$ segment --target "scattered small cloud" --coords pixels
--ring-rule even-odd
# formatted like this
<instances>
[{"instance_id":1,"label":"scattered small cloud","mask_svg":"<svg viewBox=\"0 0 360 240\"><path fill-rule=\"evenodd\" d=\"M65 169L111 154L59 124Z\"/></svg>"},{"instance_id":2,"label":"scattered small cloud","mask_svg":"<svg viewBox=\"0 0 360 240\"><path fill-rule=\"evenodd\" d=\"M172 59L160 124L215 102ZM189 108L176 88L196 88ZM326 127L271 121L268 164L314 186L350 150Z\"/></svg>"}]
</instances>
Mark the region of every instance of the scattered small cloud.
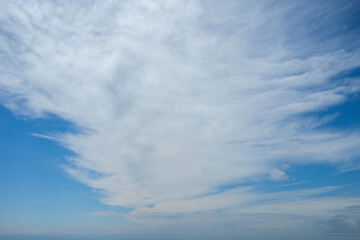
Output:
<instances>
[{"instance_id":1,"label":"scattered small cloud","mask_svg":"<svg viewBox=\"0 0 360 240\"><path fill-rule=\"evenodd\" d=\"M289 178L285 171L277 169L273 169L270 174L270 179L273 181L281 181L288 180Z\"/></svg>"},{"instance_id":2,"label":"scattered small cloud","mask_svg":"<svg viewBox=\"0 0 360 240\"><path fill-rule=\"evenodd\" d=\"M286 163L285 163L280 167L284 170L286 170L290 169L290 165Z\"/></svg>"}]
</instances>

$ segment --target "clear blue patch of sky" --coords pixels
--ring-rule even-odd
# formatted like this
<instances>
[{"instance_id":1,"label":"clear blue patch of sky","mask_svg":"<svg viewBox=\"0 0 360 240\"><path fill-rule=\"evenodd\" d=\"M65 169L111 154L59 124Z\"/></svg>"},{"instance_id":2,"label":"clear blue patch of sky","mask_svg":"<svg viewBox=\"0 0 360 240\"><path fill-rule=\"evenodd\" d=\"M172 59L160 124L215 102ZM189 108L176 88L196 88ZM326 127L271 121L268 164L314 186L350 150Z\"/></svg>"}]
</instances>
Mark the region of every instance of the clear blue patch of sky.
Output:
<instances>
[{"instance_id":1,"label":"clear blue patch of sky","mask_svg":"<svg viewBox=\"0 0 360 240\"><path fill-rule=\"evenodd\" d=\"M357 96L340 105L335 106L320 112L316 113L317 114L321 117L321 116L337 114L335 118L321 128L345 129L351 130L350 129L358 131L360 130L360 97L358 96Z\"/></svg>"},{"instance_id":2,"label":"clear blue patch of sky","mask_svg":"<svg viewBox=\"0 0 360 240\"><path fill-rule=\"evenodd\" d=\"M325 164L312 164L310 165L292 165L290 169L287 170L287 174L289 175L289 180L276 182L268 181L264 182L258 186L258 188L272 192L273 191L285 191L307 189L313 188L317 188L329 186L337 186L341 188L335 192L329 193L337 195L340 194L340 190L342 191L341 194L345 194L353 196L360 196L360 190L359 186L360 182L360 170L357 170L346 172L341 173L337 167L333 165Z\"/></svg>"},{"instance_id":3,"label":"clear blue patch of sky","mask_svg":"<svg viewBox=\"0 0 360 240\"><path fill-rule=\"evenodd\" d=\"M340 104L331 106L331 107L308 113L299 115L297 117L311 118L320 119L324 118L328 116L335 116L334 118L325 124L318 127L318 130L330 129L337 130L345 130L360 131L360 96L357 92L353 94L348 94L346 101L345 101ZM360 77L360 66L358 67L349 69L336 74L330 78L330 83L335 85L339 82L350 81Z\"/></svg>"},{"instance_id":4,"label":"clear blue patch of sky","mask_svg":"<svg viewBox=\"0 0 360 240\"><path fill-rule=\"evenodd\" d=\"M336 187L326 191L298 197L306 199L308 198L335 197L360 197L360 170L351 171L343 173L340 173L337 167L326 164L313 164L311 165L293 165L289 170L288 168L289 179L284 181L272 181L268 179L262 181L258 181L242 183L231 183L220 186L208 195L216 194L238 188L243 187L250 187L254 192L269 193L269 194L301 190L308 190L326 187ZM257 201L259 203L264 201L275 200L271 198ZM290 200L291 200L291 194L289 193ZM285 196L283 200L287 200Z\"/></svg>"},{"instance_id":5,"label":"clear blue patch of sky","mask_svg":"<svg viewBox=\"0 0 360 240\"><path fill-rule=\"evenodd\" d=\"M279 181L273 181L268 178L261 181L255 180L253 182L239 183L233 182L219 186L210 194L214 194L230 190L241 187L252 187L254 191L271 192L293 191L318 188L330 186L335 186L339 187L338 189L327 193L319 194L316 196L344 196L351 197L360 196L360 170L356 170L345 172L340 172L337 166L326 164L318 164L302 165L298 164L296 165L292 165L286 171L289 176L289 180Z\"/></svg>"},{"instance_id":6,"label":"clear blue patch of sky","mask_svg":"<svg viewBox=\"0 0 360 240\"><path fill-rule=\"evenodd\" d=\"M115 210L99 202L101 195L90 188L70 178L61 166L66 163L65 157L75 154L51 140L33 136L32 133L72 132L76 130L72 124L53 116L49 116L45 119L28 119L14 115L7 109L0 105L0 213L0 225L10 227L29 226L73 226L89 226L110 223L115 224L125 221L119 217L96 216L91 212ZM120 212L129 210L119 208L114 209Z\"/></svg>"}]
</instances>

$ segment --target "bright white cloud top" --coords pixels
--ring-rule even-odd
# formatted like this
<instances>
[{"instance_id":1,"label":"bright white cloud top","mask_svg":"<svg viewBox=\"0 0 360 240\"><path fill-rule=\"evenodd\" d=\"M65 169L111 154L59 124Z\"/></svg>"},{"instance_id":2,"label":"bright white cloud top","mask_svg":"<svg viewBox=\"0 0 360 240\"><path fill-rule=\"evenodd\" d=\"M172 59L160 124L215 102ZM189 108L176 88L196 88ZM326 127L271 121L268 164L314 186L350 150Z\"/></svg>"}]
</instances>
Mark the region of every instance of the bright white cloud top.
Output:
<instances>
[{"instance_id":1,"label":"bright white cloud top","mask_svg":"<svg viewBox=\"0 0 360 240\"><path fill-rule=\"evenodd\" d=\"M359 77L337 80L336 76L359 66L360 60L358 30L344 31L341 27L348 13L357 3L331 1L327 4L296 1L173 1L92 1L37 2L27 1L3 2L0 24L2 37L0 41L2 63L0 67L0 85L3 104L17 113L40 119L50 113L73 123L81 129L80 133L48 134L75 154L65 168L74 178L91 187L104 192L102 203L135 209L125 216L133 220L143 221L157 217L159 224L168 220L164 217L179 214L188 220L190 214L198 213L191 221L208 219L209 212L220 210L225 211L217 221L227 217L235 221L242 214L292 214L324 216L329 212L359 204L358 197L313 199L311 195L332 191L333 187L292 191L285 193L262 193L241 185L251 181L284 181L292 178L289 169L294 164L329 163L344 169L353 169L359 166L355 160L360 154L360 132L331 129L325 125L337 116L310 114L341 104L360 91ZM240 186L226 189L221 187L229 184ZM296 220L287 224L297 226ZM299 204L306 210L299 212ZM283 206L282 200L290 201Z\"/></svg>"}]
</instances>

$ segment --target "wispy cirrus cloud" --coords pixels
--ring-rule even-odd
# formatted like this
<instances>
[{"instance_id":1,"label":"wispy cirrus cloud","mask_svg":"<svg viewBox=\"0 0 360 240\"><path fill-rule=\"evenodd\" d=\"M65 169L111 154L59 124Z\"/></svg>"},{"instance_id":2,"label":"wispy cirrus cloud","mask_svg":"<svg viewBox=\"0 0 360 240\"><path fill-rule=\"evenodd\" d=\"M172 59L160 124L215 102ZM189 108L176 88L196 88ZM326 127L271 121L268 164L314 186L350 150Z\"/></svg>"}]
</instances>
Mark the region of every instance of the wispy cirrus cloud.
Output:
<instances>
[{"instance_id":1,"label":"wispy cirrus cloud","mask_svg":"<svg viewBox=\"0 0 360 240\"><path fill-rule=\"evenodd\" d=\"M50 113L72 122L84 131L80 133L56 136L57 141L78 155L70 159L66 170L76 179L93 188L104 190L103 202L110 205L134 208L134 213L155 213L165 216L175 211L186 213L236 208L242 203L258 198L247 188L210 194L221 185L231 182L244 182L248 179L269 177L275 181L289 179L285 169L279 170L282 163L310 164L316 162L339 164L348 163L359 154L360 137L358 132L349 132L320 128L335 116L306 117L306 114L313 113L347 101L348 97L359 92L359 79L355 77L333 81L335 75L359 66L358 30L346 31L340 26L348 21L345 16L354 9L351 2L341 4L333 0L324 8L317 3L228 1L221 4L214 1L101 1L82 4L76 1L62 3L50 2L17 1L4 4L0 21L1 37L0 44L1 52L0 83L2 103L18 113L38 118Z\"/></svg>"}]
</instances>

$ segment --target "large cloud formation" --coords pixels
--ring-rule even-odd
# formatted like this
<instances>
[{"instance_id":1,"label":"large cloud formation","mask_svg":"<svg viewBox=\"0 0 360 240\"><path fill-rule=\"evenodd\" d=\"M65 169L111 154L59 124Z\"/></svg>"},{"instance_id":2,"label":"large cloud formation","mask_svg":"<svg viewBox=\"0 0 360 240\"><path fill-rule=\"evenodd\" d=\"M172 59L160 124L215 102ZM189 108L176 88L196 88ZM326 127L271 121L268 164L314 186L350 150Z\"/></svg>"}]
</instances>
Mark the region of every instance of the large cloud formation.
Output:
<instances>
[{"instance_id":1,"label":"large cloud formation","mask_svg":"<svg viewBox=\"0 0 360 240\"><path fill-rule=\"evenodd\" d=\"M51 135L77 155L70 158L66 170L76 179L91 187L104 191L103 203L132 208L131 217L192 213L223 209L236 209L256 200L267 199L267 195L255 193L248 188L240 187L222 190L221 186L246 182L251 179L282 181L289 178L282 164L332 163L341 166L354 166L352 160L359 155L360 136L358 132L346 132L321 127L337 116L331 115L313 115L309 114L346 102L348 98L360 90L358 77L338 79L340 75L358 66L360 58L358 31L349 24L349 19L356 10L356 3L335 1L297 3L293 1L175 1L86 1L44 2L23 1L3 2L0 23L1 33L0 46L1 50L0 83L2 103L17 113L36 118L43 117L50 113L72 122L82 130L78 133ZM337 205L344 208L355 202L350 199L348 205Z\"/></svg>"}]
</instances>

